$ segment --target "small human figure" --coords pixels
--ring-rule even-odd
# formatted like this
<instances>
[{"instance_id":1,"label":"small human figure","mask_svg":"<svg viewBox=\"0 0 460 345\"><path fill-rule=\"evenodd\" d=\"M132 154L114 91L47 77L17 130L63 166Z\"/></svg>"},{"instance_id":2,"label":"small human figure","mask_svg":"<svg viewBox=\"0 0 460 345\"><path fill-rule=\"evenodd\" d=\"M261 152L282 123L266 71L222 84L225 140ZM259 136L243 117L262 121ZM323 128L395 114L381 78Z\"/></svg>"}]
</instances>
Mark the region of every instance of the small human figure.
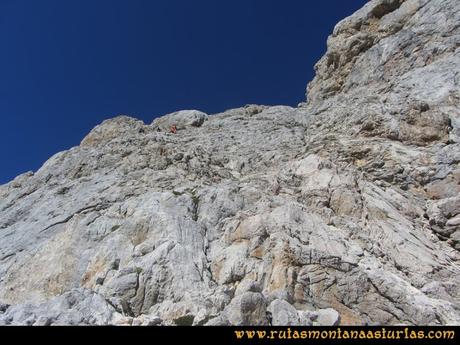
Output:
<instances>
[{"instance_id":1,"label":"small human figure","mask_svg":"<svg viewBox=\"0 0 460 345\"><path fill-rule=\"evenodd\" d=\"M170 129L170 133L176 134L177 130L177 128L175 124L173 125L172 125Z\"/></svg>"}]
</instances>

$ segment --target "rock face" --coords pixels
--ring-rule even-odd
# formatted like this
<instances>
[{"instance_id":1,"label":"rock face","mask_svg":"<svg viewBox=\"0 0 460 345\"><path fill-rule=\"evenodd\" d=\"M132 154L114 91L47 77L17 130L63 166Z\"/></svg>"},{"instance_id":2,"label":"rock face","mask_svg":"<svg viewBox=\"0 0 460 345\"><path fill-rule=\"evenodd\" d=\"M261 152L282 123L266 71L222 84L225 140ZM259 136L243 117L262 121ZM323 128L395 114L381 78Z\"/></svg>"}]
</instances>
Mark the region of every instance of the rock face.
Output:
<instances>
[{"instance_id":1,"label":"rock face","mask_svg":"<svg viewBox=\"0 0 460 345\"><path fill-rule=\"evenodd\" d=\"M308 101L295 108L284 106L248 106L209 116L197 111L184 111L161 117L149 125L128 117L119 117L100 124L82 142L80 146L53 156L37 173L27 173L0 187L0 324L124 324L147 325L344 324L460 324L460 24L460 4L459 0L374 0L336 26L329 40L327 54L316 64L317 77L308 85ZM177 134L169 133L170 125L177 125Z\"/></svg>"}]
</instances>

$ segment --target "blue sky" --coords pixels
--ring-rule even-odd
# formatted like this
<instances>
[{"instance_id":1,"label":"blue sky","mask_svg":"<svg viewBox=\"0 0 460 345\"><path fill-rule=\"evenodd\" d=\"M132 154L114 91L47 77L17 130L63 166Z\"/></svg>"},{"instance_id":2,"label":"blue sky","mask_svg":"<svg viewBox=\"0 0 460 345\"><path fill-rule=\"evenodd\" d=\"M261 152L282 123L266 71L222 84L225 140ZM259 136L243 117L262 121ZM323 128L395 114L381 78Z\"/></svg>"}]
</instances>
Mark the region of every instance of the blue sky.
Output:
<instances>
[{"instance_id":1,"label":"blue sky","mask_svg":"<svg viewBox=\"0 0 460 345\"><path fill-rule=\"evenodd\" d=\"M295 105L304 100L306 83L313 78L313 66L325 51L327 38L336 23L362 6L366 0L326 0L318 1L296 0L237 0L227 1L205 0L0 0L0 185L21 173L37 169L53 154L79 144L81 140L92 128L103 120L121 114L130 115L150 123L155 117L181 109L198 109L211 114L250 103Z\"/></svg>"}]
</instances>

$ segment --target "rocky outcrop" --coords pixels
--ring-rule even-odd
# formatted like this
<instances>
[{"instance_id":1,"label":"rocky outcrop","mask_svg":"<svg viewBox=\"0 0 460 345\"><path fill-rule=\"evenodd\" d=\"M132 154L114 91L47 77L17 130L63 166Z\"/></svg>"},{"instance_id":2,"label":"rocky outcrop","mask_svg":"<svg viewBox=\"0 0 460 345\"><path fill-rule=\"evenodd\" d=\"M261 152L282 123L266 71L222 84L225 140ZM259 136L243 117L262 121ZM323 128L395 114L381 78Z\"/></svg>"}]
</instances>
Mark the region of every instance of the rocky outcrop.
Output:
<instances>
[{"instance_id":1,"label":"rocky outcrop","mask_svg":"<svg viewBox=\"0 0 460 345\"><path fill-rule=\"evenodd\" d=\"M159 118L154 120L152 125L159 130L165 131L169 131L173 125L178 130L185 129L191 126L196 127L200 127L207 119L208 115L202 112L195 110L185 110L183 111L179 111Z\"/></svg>"},{"instance_id":2,"label":"rocky outcrop","mask_svg":"<svg viewBox=\"0 0 460 345\"><path fill-rule=\"evenodd\" d=\"M409 324L460 324L460 186L460 76L460 3L455 0L374 0L338 24L329 40L327 53L316 66L317 75L308 87L307 102L296 107L252 105L209 116L199 111L185 111L163 116L149 125L125 116L109 120L96 127L76 148L55 155L36 172L24 174L0 188L0 324L264 325ZM177 134L169 133L171 125L177 126Z\"/></svg>"}]
</instances>

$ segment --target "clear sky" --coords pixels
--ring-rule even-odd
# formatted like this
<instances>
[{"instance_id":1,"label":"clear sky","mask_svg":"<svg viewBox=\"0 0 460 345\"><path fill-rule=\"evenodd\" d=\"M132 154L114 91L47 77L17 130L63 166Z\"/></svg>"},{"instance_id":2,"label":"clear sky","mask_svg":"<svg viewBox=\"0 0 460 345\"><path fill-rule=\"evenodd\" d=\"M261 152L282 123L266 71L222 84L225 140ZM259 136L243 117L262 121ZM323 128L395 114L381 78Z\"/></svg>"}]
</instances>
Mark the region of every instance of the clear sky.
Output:
<instances>
[{"instance_id":1,"label":"clear sky","mask_svg":"<svg viewBox=\"0 0 460 345\"><path fill-rule=\"evenodd\" d=\"M181 109L199 109L210 114L251 103L296 105L303 100L307 82L313 78L313 66L325 51L327 38L336 23L362 6L366 0L193 0L0 0L0 184L7 182L19 174L31 170L35 171L53 154L79 144L81 140L92 128L103 120L121 114L130 115L150 123L155 117Z\"/></svg>"}]
</instances>

